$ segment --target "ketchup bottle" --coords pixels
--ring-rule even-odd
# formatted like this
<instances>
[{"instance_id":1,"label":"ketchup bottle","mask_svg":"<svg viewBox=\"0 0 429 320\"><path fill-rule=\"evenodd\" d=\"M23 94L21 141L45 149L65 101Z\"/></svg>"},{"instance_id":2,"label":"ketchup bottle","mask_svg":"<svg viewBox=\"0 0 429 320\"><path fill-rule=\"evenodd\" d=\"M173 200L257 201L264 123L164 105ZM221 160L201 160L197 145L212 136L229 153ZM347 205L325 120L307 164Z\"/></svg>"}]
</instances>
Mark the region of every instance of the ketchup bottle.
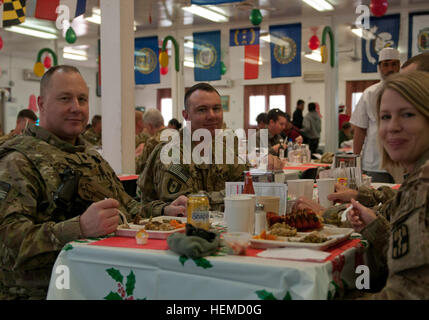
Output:
<instances>
[{"instance_id":1,"label":"ketchup bottle","mask_svg":"<svg viewBox=\"0 0 429 320\"><path fill-rule=\"evenodd\" d=\"M250 173L248 170L245 175L245 181L243 190L243 194L255 194L254 188L253 185L253 181Z\"/></svg>"}]
</instances>

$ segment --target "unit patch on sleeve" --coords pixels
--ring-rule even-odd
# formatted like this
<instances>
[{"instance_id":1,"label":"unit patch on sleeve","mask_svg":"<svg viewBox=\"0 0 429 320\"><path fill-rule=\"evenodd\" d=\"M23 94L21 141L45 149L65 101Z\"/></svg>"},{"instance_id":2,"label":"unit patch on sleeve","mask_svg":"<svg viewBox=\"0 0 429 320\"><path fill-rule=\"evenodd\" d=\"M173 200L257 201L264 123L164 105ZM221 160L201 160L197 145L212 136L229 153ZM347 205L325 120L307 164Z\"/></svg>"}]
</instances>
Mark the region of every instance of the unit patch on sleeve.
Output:
<instances>
[{"instance_id":1,"label":"unit patch on sleeve","mask_svg":"<svg viewBox=\"0 0 429 320\"><path fill-rule=\"evenodd\" d=\"M409 251L409 233L408 226L405 224L401 224L393 230L392 243L392 258L394 259L398 259L406 255Z\"/></svg>"},{"instance_id":2,"label":"unit patch on sleeve","mask_svg":"<svg viewBox=\"0 0 429 320\"><path fill-rule=\"evenodd\" d=\"M11 185L8 183L1 181L0 182L0 200L4 200L6 197L10 189Z\"/></svg>"}]
</instances>

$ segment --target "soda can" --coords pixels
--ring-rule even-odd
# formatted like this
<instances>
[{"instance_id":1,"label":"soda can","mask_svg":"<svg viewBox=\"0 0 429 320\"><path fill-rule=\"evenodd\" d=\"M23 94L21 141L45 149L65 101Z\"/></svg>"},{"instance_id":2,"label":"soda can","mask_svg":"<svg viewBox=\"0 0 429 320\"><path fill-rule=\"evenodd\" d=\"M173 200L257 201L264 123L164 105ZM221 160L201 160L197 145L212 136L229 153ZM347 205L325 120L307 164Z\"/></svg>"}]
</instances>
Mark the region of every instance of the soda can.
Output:
<instances>
[{"instance_id":1,"label":"soda can","mask_svg":"<svg viewBox=\"0 0 429 320\"><path fill-rule=\"evenodd\" d=\"M191 224L195 227L204 229L208 231L210 227L209 214L209 200L207 196L203 193L196 194L192 194L188 197L187 208L187 223Z\"/></svg>"}]
</instances>

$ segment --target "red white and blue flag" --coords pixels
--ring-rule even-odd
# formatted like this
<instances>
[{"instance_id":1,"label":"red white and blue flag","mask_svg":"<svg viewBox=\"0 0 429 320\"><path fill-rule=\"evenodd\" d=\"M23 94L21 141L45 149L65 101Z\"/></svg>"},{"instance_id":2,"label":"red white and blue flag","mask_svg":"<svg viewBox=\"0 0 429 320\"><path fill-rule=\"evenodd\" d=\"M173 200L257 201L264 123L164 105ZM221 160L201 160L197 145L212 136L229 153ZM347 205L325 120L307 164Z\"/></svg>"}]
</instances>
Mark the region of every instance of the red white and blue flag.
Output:
<instances>
[{"instance_id":1,"label":"red white and blue flag","mask_svg":"<svg viewBox=\"0 0 429 320\"><path fill-rule=\"evenodd\" d=\"M34 17L40 19L56 21L58 13L57 14L56 10L59 5L64 5L69 8L70 16L70 20L72 20L76 17L81 15L85 13L86 7L86 0L27 0L26 16L30 17Z\"/></svg>"}]
</instances>

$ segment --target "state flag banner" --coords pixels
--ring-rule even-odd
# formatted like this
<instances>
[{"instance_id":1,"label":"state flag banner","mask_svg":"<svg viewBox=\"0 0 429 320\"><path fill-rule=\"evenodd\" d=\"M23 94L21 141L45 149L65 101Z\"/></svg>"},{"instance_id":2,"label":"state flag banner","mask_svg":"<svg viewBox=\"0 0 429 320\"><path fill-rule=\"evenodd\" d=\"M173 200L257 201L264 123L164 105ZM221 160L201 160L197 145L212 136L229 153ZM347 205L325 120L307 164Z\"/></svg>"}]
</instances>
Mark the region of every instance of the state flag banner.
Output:
<instances>
[{"instance_id":1,"label":"state flag banner","mask_svg":"<svg viewBox=\"0 0 429 320\"><path fill-rule=\"evenodd\" d=\"M419 12L415 13L409 13L409 33L408 54L408 58L410 58L421 53L425 52L429 52L429 12Z\"/></svg>"},{"instance_id":2,"label":"state flag banner","mask_svg":"<svg viewBox=\"0 0 429 320\"><path fill-rule=\"evenodd\" d=\"M20 24L25 22L26 13L25 12L26 0L4 0L2 7L3 11L2 16L2 23L3 27L7 27Z\"/></svg>"},{"instance_id":3,"label":"state flag banner","mask_svg":"<svg viewBox=\"0 0 429 320\"><path fill-rule=\"evenodd\" d=\"M135 54L134 52L135 60L134 64L135 74L135 81L136 85L143 84L151 84L160 83L160 71L158 59L159 54L158 39L157 35L152 37L144 37L135 39Z\"/></svg>"},{"instance_id":4,"label":"state flag banner","mask_svg":"<svg viewBox=\"0 0 429 320\"><path fill-rule=\"evenodd\" d=\"M374 73L378 72L378 57L381 50L386 47L398 48L400 24L400 14L394 14L392 15L387 15L379 18L375 17L371 17L370 22L370 31L375 37L371 40L362 39L362 56L361 73Z\"/></svg>"},{"instance_id":5,"label":"state flag banner","mask_svg":"<svg viewBox=\"0 0 429 320\"><path fill-rule=\"evenodd\" d=\"M249 45L245 46L245 59L244 74L244 78L245 80L256 79L258 78L259 68L259 54L260 48L259 44L255 45Z\"/></svg>"},{"instance_id":6,"label":"state flag banner","mask_svg":"<svg viewBox=\"0 0 429 320\"><path fill-rule=\"evenodd\" d=\"M56 21L58 14L56 10L58 6L63 5L68 6L70 15L70 20L85 13L86 9L86 0L27 0L27 16L45 20Z\"/></svg>"},{"instance_id":7,"label":"state flag banner","mask_svg":"<svg viewBox=\"0 0 429 320\"><path fill-rule=\"evenodd\" d=\"M195 81L213 81L221 79L220 48L220 31L207 32L193 33L194 74Z\"/></svg>"},{"instance_id":8,"label":"state flag banner","mask_svg":"<svg viewBox=\"0 0 429 320\"><path fill-rule=\"evenodd\" d=\"M271 74L272 78L283 77L294 77L301 76L301 34L302 30L301 23L272 26L269 27L270 41Z\"/></svg>"},{"instance_id":9,"label":"state flag banner","mask_svg":"<svg viewBox=\"0 0 429 320\"><path fill-rule=\"evenodd\" d=\"M254 45L258 45L259 43L260 28L258 27L256 28L232 29L230 31L230 46Z\"/></svg>"}]
</instances>

